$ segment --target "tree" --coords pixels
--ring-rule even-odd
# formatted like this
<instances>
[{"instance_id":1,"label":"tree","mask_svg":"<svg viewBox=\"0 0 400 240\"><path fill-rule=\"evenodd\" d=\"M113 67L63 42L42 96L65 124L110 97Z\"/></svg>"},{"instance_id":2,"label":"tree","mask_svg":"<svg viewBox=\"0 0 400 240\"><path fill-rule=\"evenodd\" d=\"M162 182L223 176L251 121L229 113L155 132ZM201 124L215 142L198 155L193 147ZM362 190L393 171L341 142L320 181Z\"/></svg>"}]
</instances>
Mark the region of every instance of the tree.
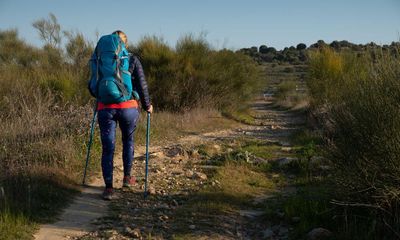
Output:
<instances>
[{"instance_id":1,"label":"tree","mask_svg":"<svg viewBox=\"0 0 400 240\"><path fill-rule=\"evenodd\" d=\"M261 55L261 59L266 62L272 62L274 60L275 56L275 54L270 52L271 53L268 53Z\"/></svg>"},{"instance_id":2,"label":"tree","mask_svg":"<svg viewBox=\"0 0 400 240\"><path fill-rule=\"evenodd\" d=\"M318 40L317 42L311 45L310 44L310 48L321 48L327 45L326 44L323 40Z\"/></svg>"},{"instance_id":3,"label":"tree","mask_svg":"<svg viewBox=\"0 0 400 240\"><path fill-rule=\"evenodd\" d=\"M341 48L341 45L339 41L336 40L334 41L330 44L330 48L331 47L337 50Z\"/></svg>"},{"instance_id":4,"label":"tree","mask_svg":"<svg viewBox=\"0 0 400 240\"><path fill-rule=\"evenodd\" d=\"M300 51L301 50L303 50L307 48L306 44L302 43L299 43L296 47L296 49Z\"/></svg>"},{"instance_id":5,"label":"tree","mask_svg":"<svg viewBox=\"0 0 400 240\"><path fill-rule=\"evenodd\" d=\"M265 45L261 45L259 48L259 52L264 54L268 52L268 47Z\"/></svg>"},{"instance_id":6,"label":"tree","mask_svg":"<svg viewBox=\"0 0 400 240\"><path fill-rule=\"evenodd\" d=\"M346 48L352 48L353 45L355 45L351 43L346 40L343 40L338 43L340 43L340 47L342 48L346 47L344 48L348 47Z\"/></svg>"},{"instance_id":7,"label":"tree","mask_svg":"<svg viewBox=\"0 0 400 240\"><path fill-rule=\"evenodd\" d=\"M278 51L273 47L268 47L267 50L268 53L273 53L274 54Z\"/></svg>"},{"instance_id":8,"label":"tree","mask_svg":"<svg viewBox=\"0 0 400 240\"><path fill-rule=\"evenodd\" d=\"M64 35L68 38L68 41L65 46L67 55L72 62L75 66L85 66L89 60L90 57L93 50L93 46L85 39L82 33L70 31L64 31Z\"/></svg>"},{"instance_id":9,"label":"tree","mask_svg":"<svg viewBox=\"0 0 400 240\"><path fill-rule=\"evenodd\" d=\"M61 27L57 20L56 16L52 13L50 13L48 19L44 19L44 18L34 21L32 25L38 32L41 39L47 44L55 48L59 47L61 43Z\"/></svg>"}]
</instances>

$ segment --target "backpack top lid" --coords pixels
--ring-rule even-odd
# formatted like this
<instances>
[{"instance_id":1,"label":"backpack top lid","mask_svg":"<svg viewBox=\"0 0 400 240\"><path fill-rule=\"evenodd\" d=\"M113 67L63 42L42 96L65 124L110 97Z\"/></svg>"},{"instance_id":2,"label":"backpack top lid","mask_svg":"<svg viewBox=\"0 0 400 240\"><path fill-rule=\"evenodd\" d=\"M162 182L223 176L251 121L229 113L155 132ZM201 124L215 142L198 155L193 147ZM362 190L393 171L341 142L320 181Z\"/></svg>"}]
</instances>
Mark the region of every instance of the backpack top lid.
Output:
<instances>
[{"instance_id":1,"label":"backpack top lid","mask_svg":"<svg viewBox=\"0 0 400 240\"><path fill-rule=\"evenodd\" d=\"M125 48L125 44L117 34L111 34L109 35L105 35L100 38L97 44L96 51L101 54L101 53L106 52L115 52L117 55L121 49Z\"/></svg>"}]
</instances>

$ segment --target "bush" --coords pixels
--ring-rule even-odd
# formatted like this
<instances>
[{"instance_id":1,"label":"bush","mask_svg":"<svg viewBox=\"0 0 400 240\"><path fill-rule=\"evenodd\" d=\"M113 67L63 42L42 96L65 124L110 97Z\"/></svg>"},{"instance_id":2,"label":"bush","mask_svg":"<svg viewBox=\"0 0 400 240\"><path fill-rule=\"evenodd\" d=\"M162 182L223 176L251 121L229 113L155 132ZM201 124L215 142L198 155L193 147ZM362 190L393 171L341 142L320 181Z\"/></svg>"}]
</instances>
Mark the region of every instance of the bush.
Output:
<instances>
[{"instance_id":1,"label":"bush","mask_svg":"<svg viewBox=\"0 0 400 240\"><path fill-rule=\"evenodd\" d=\"M240 52L234 52L227 50L216 51L212 49L207 41L201 36L196 38L192 35L187 35L180 39L177 44L175 50L171 49L163 40L155 37L147 37L141 40L134 51L139 55L144 66L154 104L159 109L173 111L187 111L199 107L209 107L219 109L230 108L236 106L238 101L247 101L260 85L260 70L257 66L254 61Z\"/></svg>"},{"instance_id":2,"label":"bush","mask_svg":"<svg viewBox=\"0 0 400 240\"><path fill-rule=\"evenodd\" d=\"M279 106L287 108L300 108L305 107L301 105L306 105L307 99L306 93L301 93L297 91L298 86L298 82L291 80L287 80L282 82L278 85L276 97L276 104Z\"/></svg>"},{"instance_id":3,"label":"bush","mask_svg":"<svg viewBox=\"0 0 400 240\"><path fill-rule=\"evenodd\" d=\"M159 109L166 109L177 104L176 98L178 94L175 90L175 86L177 85L177 79L175 78L174 63L176 58L176 54L161 38L154 37L144 37L132 51L139 56L144 69L147 81L149 85L149 90L151 93L153 104Z\"/></svg>"},{"instance_id":4,"label":"bush","mask_svg":"<svg viewBox=\"0 0 400 240\"><path fill-rule=\"evenodd\" d=\"M289 80L288 81L284 81L279 84L278 87L277 97L279 98L281 97L285 97L289 94L296 91L297 83L295 81Z\"/></svg>"},{"instance_id":5,"label":"bush","mask_svg":"<svg viewBox=\"0 0 400 240\"><path fill-rule=\"evenodd\" d=\"M314 102L313 105L317 107L330 103L330 105L338 103L342 101L343 93L350 90L351 91L354 89L351 87L362 79L366 78L368 74L368 70L367 68L369 60L367 57L363 58L359 58L354 55L346 53L338 53L329 48L323 48L319 51L309 53L312 60L309 69L309 77L308 84L311 96Z\"/></svg>"},{"instance_id":6,"label":"bush","mask_svg":"<svg viewBox=\"0 0 400 240\"><path fill-rule=\"evenodd\" d=\"M380 216L376 221L383 226L390 224L395 231L399 231L400 212L398 211L400 204L400 111L398 105L400 97L400 61L388 54L378 54L374 62L366 55L359 56L347 53L336 53L329 49L323 49L311 57L309 86L314 108L323 108L325 112L325 125L329 124L326 133L326 145L325 150L335 170L336 183L341 187L336 188L341 199L351 205L369 209L371 215Z\"/></svg>"}]
</instances>

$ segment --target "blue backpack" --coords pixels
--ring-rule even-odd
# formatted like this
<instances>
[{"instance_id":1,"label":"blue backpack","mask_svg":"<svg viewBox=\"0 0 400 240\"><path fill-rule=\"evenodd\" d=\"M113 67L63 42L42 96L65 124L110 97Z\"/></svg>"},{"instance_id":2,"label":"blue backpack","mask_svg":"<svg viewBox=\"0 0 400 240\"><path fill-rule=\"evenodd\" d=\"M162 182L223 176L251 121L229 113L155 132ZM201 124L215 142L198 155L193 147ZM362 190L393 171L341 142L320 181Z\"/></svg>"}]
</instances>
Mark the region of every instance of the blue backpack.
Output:
<instances>
[{"instance_id":1,"label":"blue backpack","mask_svg":"<svg viewBox=\"0 0 400 240\"><path fill-rule=\"evenodd\" d=\"M105 104L118 103L132 99L132 90L131 74L128 70L129 66L129 54L123 42L117 34L113 34L107 35L101 37L90 60L91 76L88 86L90 92L92 96L96 97L98 101Z\"/></svg>"}]
</instances>

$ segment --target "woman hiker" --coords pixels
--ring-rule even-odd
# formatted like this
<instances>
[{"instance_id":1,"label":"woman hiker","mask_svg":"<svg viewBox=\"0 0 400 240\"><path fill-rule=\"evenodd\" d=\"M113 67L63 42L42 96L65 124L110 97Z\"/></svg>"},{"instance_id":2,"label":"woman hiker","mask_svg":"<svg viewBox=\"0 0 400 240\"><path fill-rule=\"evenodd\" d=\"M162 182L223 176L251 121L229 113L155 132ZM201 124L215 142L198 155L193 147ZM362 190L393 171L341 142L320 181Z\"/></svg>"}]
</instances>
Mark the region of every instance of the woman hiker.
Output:
<instances>
[{"instance_id":1,"label":"woman hiker","mask_svg":"<svg viewBox=\"0 0 400 240\"><path fill-rule=\"evenodd\" d=\"M115 140L116 126L118 121L122 133L123 151L122 155L124 176L123 179L123 187L129 188L135 183L136 179L131 174L134 151L134 134L139 116L139 103L134 98L120 103L106 104L98 102L97 111L98 109L98 121L101 133L102 151L101 164L103 177L105 184L105 189L102 195L104 200L111 200L113 197L113 159L115 147ZM150 102L149 93L142 66L139 60L136 56L129 56L129 71L131 75L132 87L139 95L142 108L146 110L148 113L152 113L153 108ZM119 30L112 33L118 35L123 42L127 45L127 37L125 33Z\"/></svg>"}]
</instances>

